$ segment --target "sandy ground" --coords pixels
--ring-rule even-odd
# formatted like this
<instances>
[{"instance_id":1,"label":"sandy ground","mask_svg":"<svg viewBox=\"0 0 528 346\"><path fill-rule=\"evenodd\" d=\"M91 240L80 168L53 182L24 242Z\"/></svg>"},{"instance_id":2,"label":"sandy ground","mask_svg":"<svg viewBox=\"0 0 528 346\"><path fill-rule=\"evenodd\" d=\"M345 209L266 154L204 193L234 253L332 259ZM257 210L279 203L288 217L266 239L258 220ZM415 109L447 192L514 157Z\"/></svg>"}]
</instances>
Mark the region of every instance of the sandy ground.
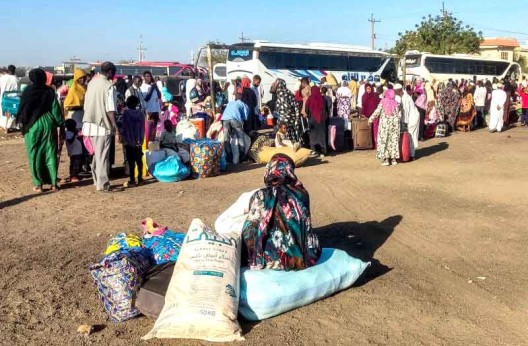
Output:
<instances>
[{"instance_id":1,"label":"sandy ground","mask_svg":"<svg viewBox=\"0 0 528 346\"><path fill-rule=\"evenodd\" d=\"M355 287L311 305L256 324L243 323L247 345L528 345L528 269L526 257L528 216L527 206L528 128L514 128L502 134L490 134L484 130L427 141L418 152L418 161L389 168L381 167L371 151L344 153L296 170L311 195L313 220L324 245L345 249L352 255L374 263ZM88 270L89 265L99 259L110 236L118 232L136 232L141 219L149 216L175 229L186 230L192 218L199 217L209 224L243 192L262 186L263 168L258 165L243 165L233 171L215 178L168 184L155 183L113 194L97 193L88 181L52 194L32 195L23 141L17 137L0 140L0 215L2 244L0 254L0 345L196 345L201 342L158 340L143 342L139 338L148 332L154 322L144 317L118 324L109 322L99 303ZM101 324L100 331L86 339L75 332L79 324ZM67 165L67 157L60 168L64 176Z\"/></svg>"}]
</instances>

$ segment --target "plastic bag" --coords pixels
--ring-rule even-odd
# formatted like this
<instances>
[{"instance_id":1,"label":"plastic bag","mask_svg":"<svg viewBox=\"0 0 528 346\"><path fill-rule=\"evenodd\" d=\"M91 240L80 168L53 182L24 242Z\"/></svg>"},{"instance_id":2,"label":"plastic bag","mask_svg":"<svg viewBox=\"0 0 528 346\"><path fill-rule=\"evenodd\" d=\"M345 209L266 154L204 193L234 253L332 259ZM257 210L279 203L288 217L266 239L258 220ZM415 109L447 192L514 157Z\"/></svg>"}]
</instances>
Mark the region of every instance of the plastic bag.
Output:
<instances>
[{"instance_id":1,"label":"plastic bag","mask_svg":"<svg viewBox=\"0 0 528 346\"><path fill-rule=\"evenodd\" d=\"M316 265L300 271L256 270L243 269L241 276L241 292L239 312L246 320L255 321L269 318L300 307L307 305L350 287L362 274L370 264L349 256L346 252L335 249L323 248L320 259Z\"/></svg>"},{"instance_id":2,"label":"plastic bag","mask_svg":"<svg viewBox=\"0 0 528 346\"><path fill-rule=\"evenodd\" d=\"M168 183L180 181L185 179L189 176L190 172L189 168L184 164L178 156L169 156L164 160L155 164L152 174L158 181Z\"/></svg>"},{"instance_id":3,"label":"plastic bag","mask_svg":"<svg viewBox=\"0 0 528 346\"><path fill-rule=\"evenodd\" d=\"M104 255L108 255L114 252L121 250L136 250L141 251L141 238L134 234L120 233L110 239L107 244L107 248Z\"/></svg>"},{"instance_id":4,"label":"plastic bag","mask_svg":"<svg viewBox=\"0 0 528 346\"><path fill-rule=\"evenodd\" d=\"M178 143L182 142L186 139L198 139L199 137L199 133L196 127L188 120L184 119L179 122L178 123L176 127L176 138Z\"/></svg>"}]
</instances>

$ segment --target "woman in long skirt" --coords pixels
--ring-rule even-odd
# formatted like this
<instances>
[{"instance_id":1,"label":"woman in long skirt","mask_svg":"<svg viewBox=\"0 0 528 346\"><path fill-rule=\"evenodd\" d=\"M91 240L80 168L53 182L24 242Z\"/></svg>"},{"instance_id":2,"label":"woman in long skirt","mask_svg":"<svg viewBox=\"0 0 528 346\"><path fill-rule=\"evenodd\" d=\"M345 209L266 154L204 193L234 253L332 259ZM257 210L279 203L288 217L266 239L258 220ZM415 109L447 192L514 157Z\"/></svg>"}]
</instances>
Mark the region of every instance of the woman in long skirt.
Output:
<instances>
[{"instance_id":1,"label":"woman in long skirt","mask_svg":"<svg viewBox=\"0 0 528 346\"><path fill-rule=\"evenodd\" d=\"M309 134L311 150L322 157L327 154L326 137L326 125L324 107L324 99L318 87L313 86L309 97L306 103L306 112L309 120L310 130Z\"/></svg>"},{"instance_id":2,"label":"woman in long skirt","mask_svg":"<svg viewBox=\"0 0 528 346\"><path fill-rule=\"evenodd\" d=\"M392 89L386 90L385 97L384 97L375 111L369 118L369 123L372 123L375 119L379 118L379 125L377 142L378 144L376 157L382 161L382 166L396 165L397 161L400 157L399 147L400 127L401 111L399 105L395 99L395 91Z\"/></svg>"},{"instance_id":3,"label":"woman in long skirt","mask_svg":"<svg viewBox=\"0 0 528 346\"><path fill-rule=\"evenodd\" d=\"M25 89L21 97L20 109L17 120L21 127L25 142L29 161L30 170L35 192L42 192L43 185L51 185L51 190L58 189L57 181L58 161L57 163L58 140L57 128L63 123L62 113L58 102L55 96L55 91L46 85L46 75L44 70L40 69L30 70L29 77L33 84Z\"/></svg>"}]
</instances>

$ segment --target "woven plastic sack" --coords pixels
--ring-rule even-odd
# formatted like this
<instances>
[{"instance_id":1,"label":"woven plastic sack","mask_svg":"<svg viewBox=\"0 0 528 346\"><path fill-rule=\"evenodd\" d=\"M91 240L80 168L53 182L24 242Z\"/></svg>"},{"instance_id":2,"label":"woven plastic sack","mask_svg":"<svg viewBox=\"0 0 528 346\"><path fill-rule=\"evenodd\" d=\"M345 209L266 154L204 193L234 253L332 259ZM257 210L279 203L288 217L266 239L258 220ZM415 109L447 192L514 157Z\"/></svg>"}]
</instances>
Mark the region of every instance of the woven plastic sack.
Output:
<instances>
[{"instance_id":1,"label":"woven plastic sack","mask_svg":"<svg viewBox=\"0 0 528 346\"><path fill-rule=\"evenodd\" d=\"M191 143L190 148L191 161L192 173L194 177L200 178L204 178L216 176L219 174L221 157L223 152L223 145L218 141L207 139L201 139Z\"/></svg>"},{"instance_id":2,"label":"woven plastic sack","mask_svg":"<svg viewBox=\"0 0 528 346\"><path fill-rule=\"evenodd\" d=\"M142 244L145 250L153 260L156 265L163 264L169 262L176 262L178 258L185 234L181 233L176 233L168 230L163 233L158 235L154 235L146 234L143 239Z\"/></svg>"},{"instance_id":3,"label":"woven plastic sack","mask_svg":"<svg viewBox=\"0 0 528 346\"><path fill-rule=\"evenodd\" d=\"M148 257L141 251L129 251L125 250L111 253L110 255L106 256L98 263L90 266L90 272L97 288L99 297L104 309L112 321L117 322L122 322L137 316L141 313L135 306L136 295L142 283L142 277L151 267Z\"/></svg>"},{"instance_id":4,"label":"woven plastic sack","mask_svg":"<svg viewBox=\"0 0 528 346\"><path fill-rule=\"evenodd\" d=\"M189 176L190 172L189 168L184 164L178 156L169 156L164 160L155 164L152 174L158 181L166 183L170 183L180 181L185 179Z\"/></svg>"},{"instance_id":5,"label":"woven plastic sack","mask_svg":"<svg viewBox=\"0 0 528 346\"><path fill-rule=\"evenodd\" d=\"M239 297L239 283L241 247L240 236L234 233L221 235L210 229L200 219L194 219L191 224L186 236L167 291L165 297L165 304L153 328L143 339L160 338L181 338L198 339L217 342L226 342L242 340L240 326L237 320Z\"/></svg>"},{"instance_id":6,"label":"woven plastic sack","mask_svg":"<svg viewBox=\"0 0 528 346\"><path fill-rule=\"evenodd\" d=\"M134 234L120 233L110 239L107 244L107 248L104 255L108 255L114 252L121 250L136 250L140 251L142 242L140 237Z\"/></svg>"},{"instance_id":7,"label":"woven plastic sack","mask_svg":"<svg viewBox=\"0 0 528 346\"><path fill-rule=\"evenodd\" d=\"M273 138L271 138L267 135L259 135L250 147L250 149L248 155L250 159L257 163L259 162L258 156L263 147L273 147L275 142Z\"/></svg>"},{"instance_id":8,"label":"woven plastic sack","mask_svg":"<svg viewBox=\"0 0 528 346\"><path fill-rule=\"evenodd\" d=\"M241 291L239 313L247 320L254 321L266 319L312 303L348 288L358 279L370 264L349 256L346 252L335 249L324 248L316 265L300 271L256 270L243 269L241 276Z\"/></svg>"}]
</instances>

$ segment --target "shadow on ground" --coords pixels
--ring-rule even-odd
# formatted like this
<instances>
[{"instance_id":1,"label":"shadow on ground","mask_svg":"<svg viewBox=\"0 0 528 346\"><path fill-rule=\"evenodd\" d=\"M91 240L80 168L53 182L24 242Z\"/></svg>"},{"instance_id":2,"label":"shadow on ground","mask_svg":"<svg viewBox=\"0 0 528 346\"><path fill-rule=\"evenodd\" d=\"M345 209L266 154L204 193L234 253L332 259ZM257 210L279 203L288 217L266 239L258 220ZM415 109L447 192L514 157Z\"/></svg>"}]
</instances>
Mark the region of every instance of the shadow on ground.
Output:
<instances>
[{"instance_id":1,"label":"shadow on ground","mask_svg":"<svg viewBox=\"0 0 528 346\"><path fill-rule=\"evenodd\" d=\"M421 159L426 157L431 156L440 152L448 149L450 145L446 142L441 142L439 143L429 147L417 149L416 152L416 159Z\"/></svg>"},{"instance_id":2,"label":"shadow on ground","mask_svg":"<svg viewBox=\"0 0 528 346\"><path fill-rule=\"evenodd\" d=\"M374 257L375 253L387 240L392 234L403 218L400 214L388 218L380 222L374 221L362 223L354 222L346 222L336 223L315 229L322 247L328 247L340 249L347 252L350 255L366 262L370 260L371 266L360 278L353 286L362 286L370 281L387 273L392 269L381 263Z\"/></svg>"}]
</instances>

